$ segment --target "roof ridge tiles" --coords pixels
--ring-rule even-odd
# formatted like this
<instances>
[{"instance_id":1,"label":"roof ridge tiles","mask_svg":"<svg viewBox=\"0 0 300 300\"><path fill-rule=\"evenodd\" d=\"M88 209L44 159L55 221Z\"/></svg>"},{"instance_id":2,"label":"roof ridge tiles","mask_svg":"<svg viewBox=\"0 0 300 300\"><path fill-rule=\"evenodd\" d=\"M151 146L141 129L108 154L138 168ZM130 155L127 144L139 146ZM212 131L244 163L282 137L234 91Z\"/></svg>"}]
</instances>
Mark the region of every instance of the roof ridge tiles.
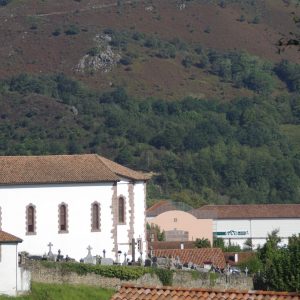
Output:
<instances>
[{"instance_id":1,"label":"roof ridge tiles","mask_svg":"<svg viewBox=\"0 0 300 300\"><path fill-rule=\"evenodd\" d=\"M36 184L50 184L73 183L115 182L120 180L120 176L133 180L146 180L149 178L144 174L120 165L110 160L96 154L82 154L68 155L64 154L62 155L14 156L0 156L0 185Z\"/></svg>"},{"instance_id":2,"label":"roof ridge tiles","mask_svg":"<svg viewBox=\"0 0 300 300\"><path fill-rule=\"evenodd\" d=\"M295 299L300 299L300 294L295 292L285 292L253 290L245 290L227 289L205 288L192 288L172 286L147 286L137 285L130 283L126 283L121 286L119 293L124 293L128 295L125 289L129 289L132 293L134 289L141 297L146 290L152 294L154 290L162 296L162 299L169 299L170 296L174 297L174 299L180 295L184 299L189 299L188 296L192 299L245 299L244 296L252 297L247 299L263 299L260 297L267 296L272 296L272 299L289 299L288 296L295 296ZM123 297L121 295L120 299L127 299L129 298ZM118 299L116 294L112 299ZM167 298L163 298L164 295Z\"/></svg>"}]
</instances>

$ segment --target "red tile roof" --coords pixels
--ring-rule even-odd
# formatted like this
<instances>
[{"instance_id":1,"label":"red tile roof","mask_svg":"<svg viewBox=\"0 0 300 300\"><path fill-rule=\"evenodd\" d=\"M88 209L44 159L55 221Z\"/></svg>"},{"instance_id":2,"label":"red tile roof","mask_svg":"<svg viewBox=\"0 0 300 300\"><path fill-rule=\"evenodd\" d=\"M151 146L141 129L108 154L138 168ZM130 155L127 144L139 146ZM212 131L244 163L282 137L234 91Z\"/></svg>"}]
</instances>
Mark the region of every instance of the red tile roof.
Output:
<instances>
[{"instance_id":1,"label":"red tile roof","mask_svg":"<svg viewBox=\"0 0 300 300\"><path fill-rule=\"evenodd\" d=\"M93 154L86 154L84 155L59 155L37 156L0 156L0 184L4 185L21 184L28 184L63 183L83 183L106 182L116 181L120 179L120 176L136 180L147 180L148 178L145 174L138 172L132 170L115 163L103 157Z\"/></svg>"},{"instance_id":2,"label":"red tile roof","mask_svg":"<svg viewBox=\"0 0 300 300\"><path fill-rule=\"evenodd\" d=\"M224 256L226 261L227 262L231 265L235 265L239 263L243 263L256 256L256 252L224 252ZM236 262L235 263L234 259L236 253L238 256L238 261Z\"/></svg>"},{"instance_id":3,"label":"red tile roof","mask_svg":"<svg viewBox=\"0 0 300 300\"><path fill-rule=\"evenodd\" d=\"M264 299L273 300L300 300L300 294L283 292L261 291L249 291L227 290L222 290L199 288L190 288L168 287L140 287L132 285L122 285L120 289L111 299L112 300L175 300L230 300L234 299L247 300L260 300Z\"/></svg>"},{"instance_id":4,"label":"red tile roof","mask_svg":"<svg viewBox=\"0 0 300 300\"><path fill-rule=\"evenodd\" d=\"M22 239L19 238L4 231L0 230L0 244L3 243L18 243L22 242Z\"/></svg>"},{"instance_id":5,"label":"red tile roof","mask_svg":"<svg viewBox=\"0 0 300 300\"><path fill-rule=\"evenodd\" d=\"M190 262L201 266L205 262L211 262L217 267L221 269L225 268L226 263L223 252L220 248L196 248L192 249L159 249L153 250L153 255L157 257L172 257L174 258L179 257L181 263L188 263Z\"/></svg>"},{"instance_id":6,"label":"red tile roof","mask_svg":"<svg viewBox=\"0 0 300 300\"><path fill-rule=\"evenodd\" d=\"M195 216L199 218L208 217L216 219L233 219L266 218L300 218L300 204L250 204L248 205L206 205L192 211Z\"/></svg>"}]
</instances>

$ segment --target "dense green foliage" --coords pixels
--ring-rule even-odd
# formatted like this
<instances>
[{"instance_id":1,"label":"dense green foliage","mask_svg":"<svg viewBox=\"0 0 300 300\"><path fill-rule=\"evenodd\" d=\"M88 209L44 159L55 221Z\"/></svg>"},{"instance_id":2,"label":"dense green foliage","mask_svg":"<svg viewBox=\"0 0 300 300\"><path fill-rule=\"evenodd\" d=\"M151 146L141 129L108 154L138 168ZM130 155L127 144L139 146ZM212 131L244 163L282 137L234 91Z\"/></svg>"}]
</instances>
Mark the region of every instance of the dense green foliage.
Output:
<instances>
[{"instance_id":1,"label":"dense green foliage","mask_svg":"<svg viewBox=\"0 0 300 300\"><path fill-rule=\"evenodd\" d=\"M154 268L127 266L113 266L93 265L78 263L58 263L46 261L42 262L43 266L50 268L58 268L62 273L69 272L74 272L80 275L84 275L90 273L92 273L106 277L114 278L118 278L122 280L135 280L148 273L151 274L156 274L164 286L165 285L172 285L172 278L173 274L171 270L164 269Z\"/></svg>"},{"instance_id":2,"label":"dense green foliage","mask_svg":"<svg viewBox=\"0 0 300 300\"><path fill-rule=\"evenodd\" d=\"M213 247L217 248L221 248L223 252L239 252L241 251L241 247L239 245L231 244L231 242L230 241L228 245L227 243L226 246L223 238L214 238L213 241Z\"/></svg>"},{"instance_id":3,"label":"dense green foliage","mask_svg":"<svg viewBox=\"0 0 300 300\"><path fill-rule=\"evenodd\" d=\"M3 296L0 296L1 300L15 299L22 300L71 300L69 299L78 300L91 300L95 299L100 300L106 300L110 299L115 292L114 290L105 289L101 288L85 286L61 284L49 284L32 282L31 287L31 291L29 295L20 296L15 298Z\"/></svg>"},{"instance_id":4,"label":"dense green foliage","mask_svg":"<svg viewBox=\"0 0 300 300\"><path fill-rule=\"evenodd\" d=\"M238 265L243 272L245 272L246 268L248 269L248 273L253 275L260 272L263 268L263 265L261 261L256 254L255 254L247 260L243 262L238 263Z\"/></svg>"},{"instance_id":5,"label":"dense green foliage","mask_svg":"<svg viewBox=\"0 0 300 300\"><path fill-rule=\"evenodd\" d=\"M122 280L134 280L139 278L145 274L151 272L151 269L147 268L136 267L120 266L113 266L93 265L78 263L59 263L59 264L52 262L42 262L45 267L56 268L60 269L63 273L68 272L74 272L80 275L84 275L90 273L92 273L106 277L114 278L118 278Z\"/></svg>"},{"instance_id":6,"label":"dense green foliage","mask_svg":"<svg viewBox=\"0 0 300 300\"><path fill-rule=\"evenodd\" d=\"M132 64L139 54L128 51L129 44L148 48L148 55L166 59L182 58L182 64L187 68L198 67L217 76L236 87L250 89L255 96L247 98L240 98L228 103L210 99L204 100L189 98L169 102L159 99L133 99L128 96L125 89L118 87L113 90L102 92L92 91L62 74L37 76L23 74L0 82L0 103L2 107L0 129L0 154L9 155L24 154L99 153L130 167L156 173L149 186L149 198L166 197L185 202L194 207L207 203L265 203L298 202L300 194L300 138L298 124L300 124L300 107L299 86L300 66L283 61L275 66L249 54L235 52L221 53L211 49L204 49L200 44L188 45L178 39L168 41L160 39L157 35L148 35L135 31L116 31L108 28L103 33L111 35L111 46L119 50L124 54L120 63L126 65ZM280 79L287 84L289 91L273 93ZM93 56L98 55L98 47L86 51ZM36 95L40 95L38 107L35 103ZM40 107L43 103L41 99L45 101L44 112Z\"/></svg>"},{"instance_id":7,"label":"dense green foliage","mask_svg":"<svg viewBox=\"0 0 300 300\"><path fill-rule=\"evenodd\" d=\"M241 98L229 103L224 103L213 100L202 100L191 98L170 102L153 99L142 100L129 98L124 88L116 88L112 91L101 93L88 90L79 83L63 75L43 76L36 77L24 74L0 83L0 101L5 109L1 111L0 155L30 154L85 153L93 152L100 153L128 166L146 171L152 171L157 174L149 185L149 198L168 197L184 201L193 206L198 206L206 202L223 203L266 203L295 202L299 201L300 168L299 149L280 128L289 124L295 126L300 123L300 97L296 94L267 97L264 92L252 98ZM44 123L44 118L36 107L28 105L35 94L45 95L66 109L48 112L48 121ZM14 118L12 112L17 107L25 112ZM237 61L243 60L243 55L238 55ZM53 125L47 125L51 121Z\"/></svg>"},{"instance_id":8,"label":"dense green foliage","mask_svg":"<svg viewBox=\"0 0 300 300\"><path fill-rule=\"evenodd\" d=\"M290 237L289 240L288 245L284 247L279 247L280 239L275 231L269 235L266 243L262 248L258 250L258 256L262 264L262 267L255 279L255 288L258 289L270 290L287 291L300 291L300 255L299 257L300 249L300 235Z\"/></svg>"},{"instance_id":9,"label":"dense green foliage","mask_svg":"<svg viewBox=\"0 0 300 300\"><path fill-rule=\"evenodd\" d=\"M211 245L210 241L206 238L197 238L195 241L195 246L198 248L210 248L211 246Z\"/></svg>"}]
</instances>

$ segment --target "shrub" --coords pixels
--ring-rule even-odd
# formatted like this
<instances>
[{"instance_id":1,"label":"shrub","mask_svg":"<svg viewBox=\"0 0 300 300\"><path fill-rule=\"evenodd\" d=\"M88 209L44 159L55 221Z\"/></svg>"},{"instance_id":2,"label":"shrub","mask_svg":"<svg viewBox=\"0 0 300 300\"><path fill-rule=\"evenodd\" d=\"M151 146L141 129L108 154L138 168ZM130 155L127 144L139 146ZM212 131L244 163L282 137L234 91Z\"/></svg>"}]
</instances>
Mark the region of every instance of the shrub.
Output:
<instances>
[{"instance_id":1,"label":"shrub","mask_svg":"<svg viewBox=\"0 0 300 300\"><path fill-rule=\"evenodd\" d=\"M155 274L156 274L164 286L171 286L173 281L173 271L165 269L155 268L157 269L153 269Z\"/></svg>"},{"instance_id":2,"label":"shrub","mask_svg":"<svg viewBox=\"0 0 300 300\"><path fill-rule=\"evenodd\" d=\"M204 32L209 34L211 31L211 30L210 26L207 26L204 30Z\"/></svg>"},{"instance_id":3,"label":"shrub","mask_svg":"<svg viewBox=\"0 0 300 300\"><path fill-rule=\"evenodd\" d=\"M243 15L241 15L239 19L238 20L238 21L243 22L246 20L245 16Z\"/></svg>"},{"instance_id":4,"label":"shrub","mask_svg":"<svg viewBox=\"0 0 300 300\"><path fill-rule=\"evenodd\" d=\"M66 31L65 29L65 34L68 35L75 35L79 33L80 32L79 28L75 25L70 25L68 29Z\"/></svg>"},{"instance_id":5,"label":"shrub","mask_svg":"<svg viewBox=\"0 0 300 300\"><path fill-rule=\"evenodd\" d=\"M122 57L120 60L120 63L124 65L128 65L132 64L132 58L129 56L124 56L126 57Z\"/></svg>"},{"instance_id":6,"label":"shrub","mask_svg":"<svg viewBox=\"0 0 300 300\"><path fill-rule=\"evenodd\" d=\"M91 48L90 50L88 50L87 54L91 56L95 56L99 55L100 51L101 50L97 47L95 47Z\"/></svg>"},{"instance_id":7,"label":"shrub","mask_svg":"<svg viewBox=\"0 0 300 300\"><path fill-rule=\"evenodd\" d=\"M11 0L0 0L0 6L5 6L11 2Z\"/></svg>"},{"instance_id":8,"label":"shrub","mask_svg":"<svg viewBox=\"0 0 300 300\"><path fill-rule=\"evenodd\" d=\"M185 57L182 61L182 65L187 68L190 68L192 66L193 62L192 58L189 56Z\"/></svg>"},{"instance_id":9,"label":"shrub","mask_svg":"<svg viewBox=\"0 0 300 300\"><path fill-rule=\"evenodd\" d=\"M61 33L61 29L60 28L56 28L52 33L53 36L59 36Z\"/></svg>"},{"instance_id":10,"label":"shrub","mask_svg":"<svg viewBox=\"0 0 300 300\"><path fill-rule=\"evenodd\" d=\"M89 273L92 273L106 277L114 278L118 278L122 280L135 280L139 278L145 274L156 274L163 285L172 285L173 271L165 269L155 268L140 267L128 266L119 266L115 265L111 266L96 265L92 265L80 263L68 262L58 263L46 261L41 261L42 265L47 268L57 268L63 273L74 272L80 275L85 275Z\"/></svg>"},{"instance_id":11,"label":"shrub","mask_svg":"<svg viewBox=\"0 0 300 300\"><path fill-rule=\"evenodd\" d=\"M253 24L259 24L260 22L261 21L259 16L255 16L252 21Z\"/></svg>"}]
</instances>

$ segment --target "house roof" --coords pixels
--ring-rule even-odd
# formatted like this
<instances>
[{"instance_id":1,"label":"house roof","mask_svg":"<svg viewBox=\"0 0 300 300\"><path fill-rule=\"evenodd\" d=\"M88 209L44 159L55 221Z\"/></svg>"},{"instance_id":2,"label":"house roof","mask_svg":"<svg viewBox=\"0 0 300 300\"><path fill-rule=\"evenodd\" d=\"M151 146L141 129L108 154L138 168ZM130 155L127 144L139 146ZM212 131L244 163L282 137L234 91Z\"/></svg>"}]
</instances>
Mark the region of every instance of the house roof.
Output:
<instances>
[{"instance_id":1,"label":"house roof","mask_svg":"<svg viewBox=\"0 0 300 300\"><path fill-rule=\"evenodd\" d=\"M204 217L210 217L216 219L238 219L261 218L300 218L300 204L250 204L248 205L206 205L194 210L192 212L197 218Z\"/></svg>"},{"instance_id":2,"label":"house roof","mask_svg":"<svg viewBox=\"0 0 300 300\"><path fill-rule=\"evenodd\" d=\"M19 238L15 236L4 231L0 230L0 243L18 243L22 242L22 239Z\"/></svg>"},{"instance_id":3,"label":"house roof","mask_svg":"<svg viewBox=\"0 0 300 300\"><path fill-rule=\"evenodd\" d=\"M226 263L223 252L220 248L195 248L193 249L157 249L153 250L153 255L157 257L172 257L174 258L179 257L181 263L188 263L190 262L198 265L202 265L206 262L210 262L217 267L222 269L226 267Z\"/></svg>"},{"instance_id":4,"label":"house roof","mask_svg":"<svg viewBox=\"0 0 300 300\"><path fill-rule=\"evenodd\" d=\"M243 251L244 252L224 252L224 256L226 261L227 262L231 265L237 265L237 264L246 262L250 259L255 257L256 255L256 253L252 251L247 252ZM234 259L236 253L238 256L238 261L236 262L235 263Z\"/></svg>"},{"instance_id":5,"label":"house roof","mask_svg":"<svg viewBox=\"0 0 300 300\"><path fill-rule=\"evenodd\" d=\"M135 180L145 180L149 179L146 175L140 172L137 172L113 162L101 156L94 154L85 154L83 155L57 155L35 156L0 156L0 184L4 185L23 184L67 183L83 183L106 182L116 181L120 180L120 177L124 177Z\"/></svg>"},{"instance_id":6,"label":"house roof","mask_svg":"<svg viewBox=\"0 0 300 300\"><path fill-rule=\"evenodd\" d=\"M122 285L120 289L110 300L144 300L148 299L155 300L167 300L171 299L190 300L228 300L226 299L255 300L267 299L274 300L300 300L300 294L295 293L264 291L249 291L227 290L222 290L199 288L163 287L137 286L126 284L128 285Z\"/></svg>"}]
</instances>

